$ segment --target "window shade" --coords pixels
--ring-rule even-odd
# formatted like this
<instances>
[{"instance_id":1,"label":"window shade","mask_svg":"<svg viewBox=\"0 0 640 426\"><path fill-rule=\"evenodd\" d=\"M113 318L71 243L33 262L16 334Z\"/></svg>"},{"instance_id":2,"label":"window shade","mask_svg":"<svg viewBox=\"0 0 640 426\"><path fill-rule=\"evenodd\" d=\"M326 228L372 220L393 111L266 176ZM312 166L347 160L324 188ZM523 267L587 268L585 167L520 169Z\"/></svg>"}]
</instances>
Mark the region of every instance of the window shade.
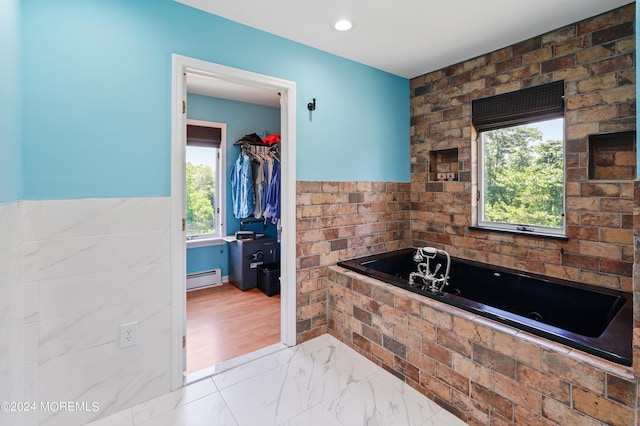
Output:
<instances>
[{"instance_id":1,"label":"window shade","mask_svg":"<svg viewBox=\"0 0 640 426\"><path fill-rule=\"evenodd\" d=\"M519 125L530 122L562 117L564 113L564 80L543 85L472 101L472 120L475 127L480 131Z\"/></svg>"},{"instance_id":2,"label":"window shade","mask_svg":"<svg viewBox=\"0 0 640 426\"><path fill-rule=\"evenodd\" d=\"M219 128L194 125L187 125L187 146L210 147L219 148L221 143L221 129Z\"/></svg>"}]
</instances>

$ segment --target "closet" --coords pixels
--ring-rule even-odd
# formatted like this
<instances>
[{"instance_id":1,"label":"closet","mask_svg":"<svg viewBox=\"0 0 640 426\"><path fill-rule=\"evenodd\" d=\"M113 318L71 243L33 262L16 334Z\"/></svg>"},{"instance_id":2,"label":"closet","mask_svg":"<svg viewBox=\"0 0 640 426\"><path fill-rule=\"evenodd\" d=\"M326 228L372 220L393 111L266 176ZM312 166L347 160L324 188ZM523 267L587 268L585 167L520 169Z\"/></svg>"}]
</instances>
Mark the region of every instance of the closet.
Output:
<instances>
[{"instance_id":1,"label":"closet","mask_svg":"<svg viewBox=\"0 0 640 426\"><path fill-rule=\"evenodd\" d=\"M244 137L233 145L240 145L240 154L231 169L229 178L234 217L240 220L240 230L233 236L229 238L229 266L230 270L229 281L241 290L258 288L269 297L280 293L279 277L280 273L279 263L280 205L281 169L279 147L280 135L267 135L261 137L254 133Z\"/></svg>"}]
</instances>

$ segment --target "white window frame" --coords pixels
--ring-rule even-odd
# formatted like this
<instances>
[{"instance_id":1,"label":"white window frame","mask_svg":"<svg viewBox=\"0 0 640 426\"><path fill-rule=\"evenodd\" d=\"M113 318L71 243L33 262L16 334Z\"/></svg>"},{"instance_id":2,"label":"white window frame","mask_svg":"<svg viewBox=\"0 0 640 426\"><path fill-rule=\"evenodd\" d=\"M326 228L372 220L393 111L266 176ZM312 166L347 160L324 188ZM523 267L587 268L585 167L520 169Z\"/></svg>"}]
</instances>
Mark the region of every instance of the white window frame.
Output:
<instances>
[{"instance_id":1,"label":"white window frame","mask_svg":"<svg viewBox=\"0 0 640 426\"><path fill-rule=\"evenodd\" d=\"M185 124L206 127L221 128L221 139L218 158L216 160L215 192L216 194L216 208L214 224L215 234L210 234L187 238L186 242L187 248L191 248L222 244L226 243L223 239L226 234L226 213L227 209L226 190L227 183L226 166L227 125L224 123L201 120L187 119ZM186 166L186 143L185 145L185 164ZM186 210L186 200L184 209ZM186 174L185 176L185 185L186 183Z\"/></svg>"},{"instance_id":2,"label":"white window frame","mask_svg":"<svg viewBox=\"0 0 640 426\"><path fill-rule=\"evenodd\" d=\"M477 141L478 145L477 150L478 165L477 176L477 189L478 193L477 202L477 212L476 223L479 228L525 234L530 235L560 237L566 237L566 141L564 133L562 142L563 148L563 191L562 196L563 202L562 225L559 227L547 227L537 225L484 221L485 196L484 185L485 168L484 159L484 133L491 130L477 131ZM503 129L519 126L517 125L510 125L496 128L490 130ZM537 123L546 121L549 119L542 119L528 123L534 125ZM567 127L563 120L563 128Z\"/></svg>"}]
</instances>

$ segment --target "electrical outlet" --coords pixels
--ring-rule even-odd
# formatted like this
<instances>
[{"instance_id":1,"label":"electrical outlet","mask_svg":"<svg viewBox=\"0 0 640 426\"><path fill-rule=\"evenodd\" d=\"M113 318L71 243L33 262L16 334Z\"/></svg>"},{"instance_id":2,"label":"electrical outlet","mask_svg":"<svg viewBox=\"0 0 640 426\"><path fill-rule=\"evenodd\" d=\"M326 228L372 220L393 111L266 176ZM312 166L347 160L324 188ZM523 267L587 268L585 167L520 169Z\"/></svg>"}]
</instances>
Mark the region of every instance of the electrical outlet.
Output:
<instances>
[{"instance_id":1,"label":"electrical outlet","mask_svg":"<svg viewBox=\"0 0 640 426\"><path fill-rule=\"evenodd\" d=\"M441 181L446 179L446 173L437 173L437 180Z\"/></svg>"},{"instance_id":2,"label":"electrical outlet","mask_svg":"<svg viewBox=\"0 0 640 426\"><path fill-rule=\"evenodd\" d=\"M137 344L137 331L138 321L120 325L120 348L124 348L132 346Z\"/></svg>"},{"instance_id":3,"label":"electrical outlet","mask_svg":"<svg viewBox=\"0 0 640 426\"><path fill-rule=\"evenodd\" d=\"M455 173L447 173L446 177L447 179L448 180L453 181L451 180L455 180Z\"/></svg>"}]
</instances>

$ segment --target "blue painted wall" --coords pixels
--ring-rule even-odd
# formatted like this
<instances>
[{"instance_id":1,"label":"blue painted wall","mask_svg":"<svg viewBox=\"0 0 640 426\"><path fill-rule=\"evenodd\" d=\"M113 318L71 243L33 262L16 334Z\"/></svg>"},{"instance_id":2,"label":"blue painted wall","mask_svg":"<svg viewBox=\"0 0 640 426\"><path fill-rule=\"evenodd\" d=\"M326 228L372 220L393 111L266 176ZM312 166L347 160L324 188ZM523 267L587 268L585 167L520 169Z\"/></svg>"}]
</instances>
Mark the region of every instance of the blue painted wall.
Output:
<instances>
[{"instance_id":1,"label":"blue painted wall","mask_svg":"<svg viewBox=\"0 0 640 426\"><path fill-rule=\"evenodd\" d=\"M409 181L409 84L408 80L289 41L200 11L170 0L93 0L89 3L70 0L23 0L23 40L24 112L23 148L24 162L24 199L37 199L136 196L166 196L170 194L171 53L175 53L297 82L297 180L354 180ZM318 108L310 118L305 105L314 97L318 99Z\"/></svg>"},{"instance_id":2,"label":"blue painted wall","mask_svg":"<svg viewBox=\"0 0 640 426\"><path fill-rule=\"evenodd\" d=\"M280 134L280 109L192 94L188 94L187 101L187 117L193 119L227 123L227 149L225 177L228 177L233 163L237 158L240 152L240 147L233 143L249 133L261 133L266 131L271 134ZM226 243L221 245L205 247L191 248L187 250L187 273L198 272L220 267L222 271L222 276L228 276L228 248ZM227 235L233 235L240 227L240 221L233 216L230 185L227 181L226 213L227 221ZM275 238L277 231L275 225L268 225L266 229L259 225L249 225L244 229L264 233Z\"/></svg>"},{"instance_id":3,"label":"blue painted wall","mask_svg":"<svg viewBox=\"0 0 640 426\"><path fill-rule=\"evenodd\" d=\"M211 270L215 268L221 268L221 276L225 277L229 275L228 251L228 243L218 245L193 248L187 249L186 264L186 270L187 274Z\"/></svg>"},{"instance_id":4,"label":"blue painted wall","mask_svg":"<svg viewBox=\"0 0 640 426\"><path fill-rule=\"evenodd\" d=\"M0 204L21 199L22 185L21 127L22 123L21 111L21 71L20 0L0 0L0 60L2 72L0 76L0 125Z\"/></svg>"}]
</instances>

